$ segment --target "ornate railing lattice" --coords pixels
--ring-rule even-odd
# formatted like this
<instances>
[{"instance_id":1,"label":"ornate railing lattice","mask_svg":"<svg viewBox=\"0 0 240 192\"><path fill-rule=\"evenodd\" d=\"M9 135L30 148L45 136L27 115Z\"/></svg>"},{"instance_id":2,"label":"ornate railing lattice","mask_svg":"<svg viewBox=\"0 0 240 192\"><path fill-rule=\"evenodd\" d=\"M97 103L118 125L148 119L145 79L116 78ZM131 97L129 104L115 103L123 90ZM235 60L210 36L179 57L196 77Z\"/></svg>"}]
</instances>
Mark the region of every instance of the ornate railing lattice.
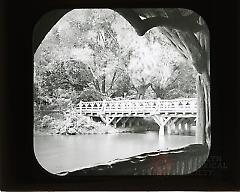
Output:
<instances>
[{"instance_id":1,"label":"ornate railing lattice","mask_svg":"<svg viewBox=\"0 0 240 192\"><path fill-rule=\"evenodd\" d=\"M128 100L110 101L106 101L80 102L77 106L78 110L79 108L79 113L85 115L89 114L93 115L98 116L101 114L126 114L132 115L140 113L145 114L152 114L150 115L165 113L196 113L197 109L197 102L196 98L190 98L186 99L163 100L156 99L158 100Z\"/></svg>"}]
</instances>

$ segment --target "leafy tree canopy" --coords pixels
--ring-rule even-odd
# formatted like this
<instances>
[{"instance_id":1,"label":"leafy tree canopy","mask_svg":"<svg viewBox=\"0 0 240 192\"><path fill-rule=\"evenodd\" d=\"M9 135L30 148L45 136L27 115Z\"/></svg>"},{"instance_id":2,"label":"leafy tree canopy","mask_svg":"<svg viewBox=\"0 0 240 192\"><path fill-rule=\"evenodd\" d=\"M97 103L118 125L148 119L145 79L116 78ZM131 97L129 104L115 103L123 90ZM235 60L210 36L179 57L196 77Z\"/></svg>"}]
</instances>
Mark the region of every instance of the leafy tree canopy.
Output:
<instances>
[{"instance_id":1,"label":"leafy tree canopy","mask_svg":"<svg viewBox=\"0 0 240 192\"><path fill-rule=\"evenodd\" d=\"M138 36L132 26L120 15L112 10L100 9L77 9L71 11L62 18L56 24L48 33L37 50L34 56L34 94L35 101L41 97L47 100L57 100L63 96L74 103L79 100L101 100L105 98L126 97L145 98L146 89L151 89L155 96L160 98L183 97L195 95L195 78L196 74L191 66L185 64L186 60L176 49L164 34L160 33L158 28L154 28L150 30L143 36Z\"/></svg>"}]
</instances>

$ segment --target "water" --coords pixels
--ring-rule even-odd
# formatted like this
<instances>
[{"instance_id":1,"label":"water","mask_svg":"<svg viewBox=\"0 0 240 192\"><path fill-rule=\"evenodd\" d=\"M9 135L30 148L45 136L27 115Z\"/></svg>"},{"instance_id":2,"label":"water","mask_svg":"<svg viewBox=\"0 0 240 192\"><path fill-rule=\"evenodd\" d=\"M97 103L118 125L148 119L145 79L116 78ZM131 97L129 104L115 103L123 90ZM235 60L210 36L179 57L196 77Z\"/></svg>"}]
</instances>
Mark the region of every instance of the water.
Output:
<instances>
[{"instance_id":1,"label":"water","mask_svg":"<svg viewBox=\"0 0 240 192\"><path fill-rule=\"evenodd\" d=\"M89 135L59 136L60 135L52 136L34 136L34 151L37 159L41 166L49 172L54 173L58 173L64 171L71 171L86 167L103 164L116 159L126 158L146 152L151 152L159 149L163 150L174 149L185 146L189 144L195 143L195 136L181 136L177 135L161 136L159 139L158 132L153 131L149 131L144 133L129 133L113 134L93 135Z\"/></svg>"}]
</instances>

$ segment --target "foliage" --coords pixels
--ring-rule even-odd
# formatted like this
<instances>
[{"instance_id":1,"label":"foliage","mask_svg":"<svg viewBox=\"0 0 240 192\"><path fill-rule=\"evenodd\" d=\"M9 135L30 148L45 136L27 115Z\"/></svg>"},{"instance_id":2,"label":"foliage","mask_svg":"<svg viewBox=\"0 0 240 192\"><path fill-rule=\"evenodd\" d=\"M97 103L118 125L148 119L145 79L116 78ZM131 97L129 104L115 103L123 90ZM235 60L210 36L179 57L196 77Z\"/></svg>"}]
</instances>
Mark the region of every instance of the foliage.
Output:
<instances>
[{"instance_id":1,"label":"foliage","mask_svg":"<svg viewBox=\"0 0 240 192\"><path fill-rule=\"evenodd\" d=\"M111 10L93 9L72 10L67 14L50 30L34 55L34 99L35 105L45 108L61 106L61 108L67 109L69 105L78 103L80 100L85 101L102 100L105 98L115 98L119 97L136 98L147 98L151 97L170 98L190 96L195 94L195 77L193 71L189 69L184 65L185 59L176 50L167 37L160 33L158 29L154 28L150 30L142 37L138 36L132 26L122 17L117 13Z\"/></svg>"},{"instance_id":2,"label":"foliage","mask_svg":"<svg viewBox=\"0 0 240 192\"><path fill-rule=\"evenodd\" d=\"M69 113L64 113L63 117L61 116L60 118L56 116L46 115L42 118L37 121L35 121L35 133L39 134L43 133L44 134L48 133L49 134L59 134L66 135L85 134L94 134L98 133L99 134L111 133L115 133L118 131L111 126L107 126L100 122L96 122L91 119L90 117L84 116L81 115L77 113L76 109L72 109Z\"/></svg>"},{"instance_id":3,"label":"foliage","mask_svg":"<svg viewBox=\"0 0 240 192\"><path fill-rule=\"evenodd\" d=\"M43 117L40 121L40 126L43 128L51 128L51 124L53 120L53 118L51 116L47 115L43 116Z\"/></svg>"},{"instance_id":4,"label":"foliage","mask_svg":"<svg viewBox=\"0 0 240 192\"><path fill-rule=\"evenodd\" d=\"M196 70L191 66L186 64L185 62L180 62L174 69L171 75L167 80L165 84L157 83L159 84L154 83L152 84L152 88L153 90L156 94L157 98L166 99L173 99L183 97L181 98L195 97L196 95L196 82L195 84L197 74Z\"/></svg>"},{"instance_id":5,"label":"foliage","mask_svg":"<svg viewBox=\"0 0 240 192\"><path fill-rule=\"evenodd\" d=\"M78 98L79 102L80 100L83 101L99 101L103 100L105 96L100 92L97 91L97 90L90 88L86 88L88 89L83 90L80 94Z\"/></svg>"}]
</instances>

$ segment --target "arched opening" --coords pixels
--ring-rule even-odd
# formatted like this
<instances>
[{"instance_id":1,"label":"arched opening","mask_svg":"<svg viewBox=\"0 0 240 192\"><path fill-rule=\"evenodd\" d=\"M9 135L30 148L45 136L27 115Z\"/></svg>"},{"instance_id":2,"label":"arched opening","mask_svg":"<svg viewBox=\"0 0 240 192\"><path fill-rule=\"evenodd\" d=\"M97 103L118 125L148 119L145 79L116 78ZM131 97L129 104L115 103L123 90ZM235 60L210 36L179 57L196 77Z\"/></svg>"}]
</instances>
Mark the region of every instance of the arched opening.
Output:
<instances>
[{"instance_id":1,"label":"arched opening","mask_svg":"<svg viewBox=\"0 0 240 192\"><path fill-rule=\"evenodd\" d=\"M152 28L160 25L161 27L157 28L158 32L163 34L187 61L189 65L193 65L198 72L197 85L198 96L197 123L196 135L197 143L210 147L210 136L209 132L210 126L210 103L209 56L209 41L208 32L205 24L201 17L191 11L179 9L167 10L169 9L149 10L144 9L122 10L115 10L126 19L134 28L139 35L143 35ZM64 74L61 70L65 65L73 67L79 64L83 66L81 70L84 71L85 77L79 75L80 83L70 82L68 78L65 78L61 85L70 87L73 89L81 91L85 88L84 85L91 84L98 91L89 90L85 93L84 98L99 100L103 96L98 94L99 92L103 94L108 94L109 89L113 87L111 83L115 80L117 71L110 71L111 76L108 87L106 85L107 79L107 75L102 75L99 83L99 77L96 77L96 73L89 65L85 65L83 61L76 63L73 58L69 57L69 52L66 51L65 55L60 56L69 58L67 63L61 62L57 64L61 66L56 74ZM134 114L142 114L146 115L146 107L156 109L158 105L167 106L164 103L151 101L145 102L112 102L98 102L92 103L87 100L83 104L75 106L81 108L81 112L85 110L85 115L91 115L91 118L97 118L93 115L97 113L99 109L109 110L123 105L127 111L130 107L140 110ZM135 80L139 83L136 89L138 98L141 100L145 95L147 89L151 87L158 97L164 97L162 93L164 92L161 88L155 85L159 85L159 82L154 84L144 77L143 69L140 68L141 73L135 73ZM171 117L170 113L165 118L155 116L155 120L159 125L163 125L163 129L161 129L161 134L168 131L165 125L171 123L178 126L180 130L187 129L188 125L193 123L195 119L191 116L182 119ZM99 118L108 125L113 124L117 126L121 123L122 125L129 124L133 124L134 120L129 120L129 116L123 116L123 114L129 114L129 112L121 112L119 117L119 111L111 111L111 115L114 113L117 117L99 115ZM110 50L109 55L111 55L117 43L113 42L108 43L106 39L106 35L114 36L114 32L106 34L102 31L97 31L97 34L91 34L98 42L98 46L102 47L108 45ZM75 49L70 54L74 55L75 51L80 51L86 55L94 55L88 47L85 49L77 49L77 43L83 43L83 39L76 41L73 34L69 34L67 41L70 45L74 44ZM93 56L93 62L97 60L101 64L100 68L105 70L109 69L106 67L108 56L103 60L105 52L99 57ZM189 100L184 100L177 103L179 109L183 105L187 108L191 105ZM116 95L120 94L123 98L127 95L126 86L114 93ZM129 81L128 76L124 76L124 86ZM160 170L151 174L164 174ZM181 23L173 22L176 18L180 19ZM65 28L68 24L62 26L62 31L65 32ZM127 54L121 58L125 59L130 56ZM142 66L148 68L151 74L152 72L151 67ZM175 102L170 102L171 106L176 106ZM70 133L74 133L74 129L68 129ZM93 78L89 83L87 76ZM66 130L63 129L59 131L65 134ZM185 20L189 23L186 25L181 19ZM132 72L137 72L135 65ZM55 31L56 37L58 36L58 31ZM194 166L199 168L199 163ZM201 161L205 161L203 155ZM98 74L104 73L100 70ZM54 39L54 41L59 41L59 39ZM177 112L173 110L173 115ZM88 44L94 47L94 44ZM58 50L54 48L53 52ZM50 118L45 121L51 121ZM86 119L87 122L92 119ZM76 27L82 28L81 25ZM137 120L137 116L133 117ZM56 75L51 78L56 78ZM114 55L112 58L114 62ZM63 11L60 15L65 12Z\"/></svg>"}]
</instances>

